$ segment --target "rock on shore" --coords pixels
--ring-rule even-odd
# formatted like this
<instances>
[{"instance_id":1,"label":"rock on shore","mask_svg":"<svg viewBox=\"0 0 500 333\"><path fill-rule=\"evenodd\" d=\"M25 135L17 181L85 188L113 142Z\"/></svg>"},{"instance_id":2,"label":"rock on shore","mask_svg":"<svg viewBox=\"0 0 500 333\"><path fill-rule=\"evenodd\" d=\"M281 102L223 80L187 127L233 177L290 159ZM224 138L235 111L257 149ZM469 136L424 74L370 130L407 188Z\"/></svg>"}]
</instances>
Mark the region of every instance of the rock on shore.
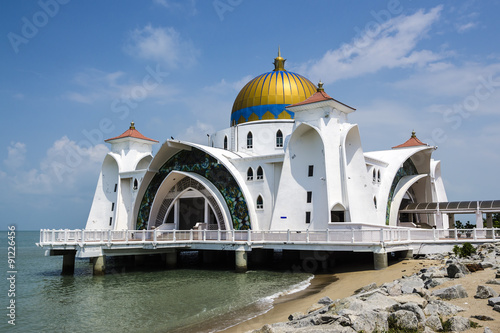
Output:
<instances>
[{"instance_id":1,"label":"rock on shore","mask_svg":"<svg viewBox=\"0 0 500 333\"><path fill-rule=\"evenodd\" d=\"M466 290L458 283L460 278L475 271L490 268L496 270L488 284L500 284L500 274L498 256L500 252L500 243L479 246L474 257L458 258L451 254L444 255L440 254L428 256L432 259L440 258L444 262L440 266L425 268L418 273L377 286L373 283L357 290L354 295L341 299L332 300L325 296L310 307L307 313L294 313L289 316L289 321L266 325L251 333L272 333L319 332L347 333L362 332L385 332L391 329L395 332L399 330L406 332L462 332L468 330L477 323L459 314L465 310L446 301L468 297ZM500 313L500 297L490 286L478 285L475 298L482 299ZM458 281L454 286L429 291L446 281ZM486 316L476 316L472 319L485 320L493 320ZM483 332L492 332L486 326Z\"/></svg>"}]
</instances>

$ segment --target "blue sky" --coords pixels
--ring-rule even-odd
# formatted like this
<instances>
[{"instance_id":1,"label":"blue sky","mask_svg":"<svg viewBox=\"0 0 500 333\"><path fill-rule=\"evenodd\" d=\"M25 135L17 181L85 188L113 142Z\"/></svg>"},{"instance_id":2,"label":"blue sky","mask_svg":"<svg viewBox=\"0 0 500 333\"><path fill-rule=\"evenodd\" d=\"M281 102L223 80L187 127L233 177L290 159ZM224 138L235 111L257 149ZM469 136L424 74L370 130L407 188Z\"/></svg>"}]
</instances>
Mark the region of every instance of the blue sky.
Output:
<instances>
[{"instance_id":1,"label":"blue sky","mask_svg":"<svg viewBox=\"0 0 500 333\"><path fill-rule=\"evenodd\" d=\"M12 223L25 230L45 228L84 228L102 161L109 148L102 140L122 134L133 120L140 132L161 142L171 137L205 143L206 134L228 127L232 104L238 92L251 78L270 70L279 45L288 70L304 75L314 82L322 80L329 95L357 109L350 117L350 122L359 123L364 151L388 149L407 140L414 129L422 141L439 147L433 158L440 159L449 200L476 200L499 199L500 131L500 46L498 42L500 5L498 1L374 1L271 1L225 0L78 1L72 0L11 1L1 1L0 20L1 50L0 109L3 116L0 134L1 229Z\"/></svg>"}]
</instances>

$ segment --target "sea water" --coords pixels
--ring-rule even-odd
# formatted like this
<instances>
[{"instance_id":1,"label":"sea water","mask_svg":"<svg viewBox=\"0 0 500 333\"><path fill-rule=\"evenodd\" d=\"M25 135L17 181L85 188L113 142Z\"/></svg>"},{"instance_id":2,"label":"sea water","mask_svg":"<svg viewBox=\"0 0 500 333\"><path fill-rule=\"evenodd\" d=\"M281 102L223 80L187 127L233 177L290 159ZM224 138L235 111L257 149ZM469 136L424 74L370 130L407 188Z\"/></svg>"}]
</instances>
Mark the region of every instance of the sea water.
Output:
<instances>
[{"instance_id":1,"label":"sea water","mask_svg":"<svg viewBox=\"0 0 500 333\"><path fill-rule=\"evenodd\" d=\"M88 260L76 259L74 276L61 276L62 256L44 257L44 251L35 245L39 238L39 232L15 232L15 273L10 274L8 264L8 232L0 232L0 248L3 255L0 268L4 276L0 285L1 302L0 332L160 332L210 332L225 328L269 310L272 306L273 299L279 295L304 289L312 278L312 274L277 271L251 271L241 274L231 270L185 269L140 269L126 272L118 267L108 269L105 276L92 276L92 267ZM13 311L7 308L14 299L15 325L9 324L9 313ZM10 292L12 284L8 277L15 275L14 295Z\"/></svg>"}]
</instances>

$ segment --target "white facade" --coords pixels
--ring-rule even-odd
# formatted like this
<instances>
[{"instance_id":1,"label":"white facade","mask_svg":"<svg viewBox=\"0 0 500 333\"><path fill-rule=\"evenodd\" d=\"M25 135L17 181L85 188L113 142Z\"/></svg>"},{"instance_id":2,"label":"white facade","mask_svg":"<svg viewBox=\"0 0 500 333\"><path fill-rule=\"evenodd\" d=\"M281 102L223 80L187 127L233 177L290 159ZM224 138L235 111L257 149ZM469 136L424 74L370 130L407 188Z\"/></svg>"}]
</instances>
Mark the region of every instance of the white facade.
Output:
<instances>
[{"instance_id":1,"label":"white facade","mask_svg":"<svg viewBox=\"0 0 500 333\"><path fill-rule=\"evenodd\" d=\"M364 153L358 125L349 122L348 116L354 109L326 95L320 85L316 94L303 101L286 107L286 112L294 115L293 119L253 119L232 125L209 136L207 145L203 145L167 139L153 159L151 150L154 140L134 137L133 133L107 140L111 145L111 151L104 160L86 229L166 229L187 230L195 228L219 229L286 230L323 230L347 223L377 225L448 228L447 215L417 214L399 215L399 209L412 202L445 202L447 198L441 174L440 162L431 158L435 148L422 143L414 136L404 144L389 150Z\"/></svg>"}]
</instances>

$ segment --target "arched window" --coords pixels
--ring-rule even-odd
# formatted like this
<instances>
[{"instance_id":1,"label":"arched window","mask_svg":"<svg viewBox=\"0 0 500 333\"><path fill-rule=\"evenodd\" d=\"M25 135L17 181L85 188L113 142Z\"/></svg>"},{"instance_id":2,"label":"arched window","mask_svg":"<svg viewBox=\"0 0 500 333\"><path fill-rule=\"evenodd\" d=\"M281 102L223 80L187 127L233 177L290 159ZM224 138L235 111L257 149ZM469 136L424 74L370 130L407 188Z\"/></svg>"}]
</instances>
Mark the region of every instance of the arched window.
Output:
<instances>
[{"instance_id":1,"label":"arched window","mask_svg":"<svg viewBox=\"0 0 500 333\"><path fill-rule=\"evenodd\" d=\"M376 180L376 170L377 169L373 168L373 181L375 184Z\"/></svg>"},{"instance_id":2,"label":"arched window","mask_svg":"<svg viewBox=\"0 0 500 333\"><path fill-rule=\"evenodd\" d=\"M280 148L283 147L283 135L281 131L282 130L278 130L276 134L276 147Z\"/></svg>"},{"instance_id":3,"label":"arched window","mask_svg":"<svg viewBox=\"0 0 500 333\"><path fill-rule=\"evenodd\" d=\"M228 140L226 135L224 138L224 149L227 149L228 147Z\"/></svg>"},{"instance_id":4,"label":"arched window","mask_svg":"<svg viewBox=\"0 0 500 333\"><path fill-rule=\"evenodd\" d=\"M138 189L138 183L137 179L134 179L133 185L133 189L136 190Z\"/></svg>"},{"instance_id":5,"label":"arched window","mask_svg":"<svg viewBox=\"0 0 500 333\"><path fill-rule=\"evenodd\" d=\"M247 181L252 181L253 179L253 169L250 167L249 166L247 173Z\"/></svg>"},{"instance_id":6,"label":"arched window","mask_svg":"<svg viewBox=\"0 0 500 333\"><path fill-rule=\"evenodd\" d=\"M259 209L263 209L263 200L261 196L259 195L256 202L256 208Z\"/></svg>"},{"instance_id":7,"label":"arched window","mask_svg":"<svg viewBox=\"0 0 500 333\"><path fill-rule=\"evenodd\" d=\"M257 170L257 175L256 179L258 180L262 180L263 178L263 169L259 166Z\"/></svg>"},{"instance_id":8,"label":"arched window","mask_svg":"<svg viewBox=\"0 0 500 333\"><path fill-rule=\"evenodd\" d=\"M375 196L373 200L374 200L374 207L377 208L377 200Z\"/></svg>"},{"instance_id":9,"label":"arched window","mask_svg":"<svg viewBox=\"0 0 500 333\"><path fill-rule=\"evenodd\" d=\"M247 149L249 149L253 148L253 137L252 132L249 132L247 135Z\"/></svg>"},{"instance_id":10,"label":"arched window","mask_svg":"<svg viewBox=\"0 0 500 333\"><path fill-rule=\"evenodd\" d=\"M381 181L381 177L380 170L378 170L377 175L377 182L380 183Z\"/></svg>"}]
</instances>

